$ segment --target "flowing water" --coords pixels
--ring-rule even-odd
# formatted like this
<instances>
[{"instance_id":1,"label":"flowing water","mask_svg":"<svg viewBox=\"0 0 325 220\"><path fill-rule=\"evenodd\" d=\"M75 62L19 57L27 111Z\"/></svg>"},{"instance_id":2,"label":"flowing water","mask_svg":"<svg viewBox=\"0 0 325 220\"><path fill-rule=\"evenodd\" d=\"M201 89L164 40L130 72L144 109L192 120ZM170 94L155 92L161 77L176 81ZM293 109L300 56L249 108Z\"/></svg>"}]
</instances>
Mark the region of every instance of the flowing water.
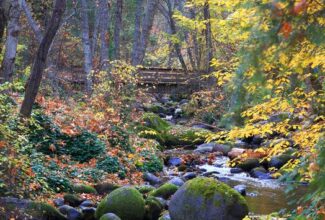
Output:
<instances>
[{"instance_id":1,"label":"flowing water","mask_svg":"<svg viewBox=\"0 0 325 220\"><path fill-rule=\"evenodd\" d=\"M245 199L247 200L250 212L253 215L265 215L270 214L274 212L278 212L285 209L290 210L296 206L291 202L300 198L306 191L306 186L301 186L298 191L297 189L294 195L289 197L285 192L285 188L286 186L275 179L269 179L263 180L251 177L249 174L244 172L235 174L231 173L229 167L227 167L228 157L220 156L217 157L212 165L205 164L196 167L201 171L200 175L204 175L206 173L211 173L210 176L220 180L232 187L239 185L246 185L246 194ZM166 172L170 175L172 174L175 175L175 169ZM182 151L182 153L178 152L179 154L190 153Z\"/></svg>"}]
</instances>

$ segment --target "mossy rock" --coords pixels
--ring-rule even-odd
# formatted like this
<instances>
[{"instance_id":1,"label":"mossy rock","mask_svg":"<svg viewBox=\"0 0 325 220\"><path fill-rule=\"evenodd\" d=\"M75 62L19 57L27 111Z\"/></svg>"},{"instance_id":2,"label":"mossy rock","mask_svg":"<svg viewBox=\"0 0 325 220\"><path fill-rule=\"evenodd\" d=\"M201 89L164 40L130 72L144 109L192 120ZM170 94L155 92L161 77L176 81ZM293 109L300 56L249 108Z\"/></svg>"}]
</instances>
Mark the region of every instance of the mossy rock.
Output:
<instances>
[{"instance_id":1,"label":"mossy rock","mask_svg":"<svg viewBox=\"0 0 325 220\"><path fill-rule=\"evenodd\" d=\"M95 188L91 186L83 184L78 184L73 186L73 191L76 193L94 194L97 194L97 192Z\"/></svg>"},{"instance_id":2,"label":"mossy rock","mask_svg":"<svg viewBox=\"0 0 325 220\"><path fill-rule=\"evenodd\" d=\"M99 183L94 186L94 187L99 194L102 195L108 194L115 190L116 189L120 188L121 186L118 185L113 183L105 182L103 183Z\"/></svg>"},{"instance_id":3,"label":"mossy rock","mask_svg":"<svg viewBox=\"0 0 325 220\"><path fill-rule=\"evenodd\" d=\"M209 133L211 132L204 129L198 128L193 128L177 125L176 125L163 134L161 134L164 140L164 145L169 146L167 147L178 146L185 146L183 145L192 146L198 145L204 143Z\"/></svg>"},{"instance_id":4,"label":"mossy rock","mask_svg":"<svg viewBox=\"0 0 325 220\"><path fill-rule=\"evenodd\" d=\"M76 195L72 194L65 194L63 198L64 198L65 203L67 203L72 206L75 207L79 206L79 205L85 200Z\"/></svg>"},{"instance_id":5,"label":"mossy rock","mask_svg":"<svg viewBox=\"0 0 325 220\"><path fill-rule=\"evenodd\" d=\"M42 220L52 219L61 220L66 220L66 217L59 212L56 208L46 203L44 203L32 202L28 207L26 211L26 212L34 218Z\"/></svg>"},{"instance_id":6,"label":"mossy rock","mask_svg":"<svg viewBox=\"0 0 325 220\"><path fill-rule=\"evenodd\" d=\"M144 109L146 112L150 112L158 114L160 113L167 114L168 112L168 110L160 104L158 103L154 103L156 104L144 104Z\"/></svg>"},{"instance_id":7,"label":"mossy rock","mask_svg":"<svg viewBox=\"0 0 325 220\"><path fill-rule=\"evenodd\" d=\"M140 192L138 192L135 188L126 186L115 190L105 197L100 203L97 208L95 215L98 220L100 217L107 213L113 213L117 215L124 220L142 220L144 216L145 212L145 203L143 198Z\"/></svg>"},{"instance_id":8,"label":"mossy rock","mask_svg":"<svg viewBox=\"0 0 325 220\"><path fill-rule=\"evenodd\" d=\"M163 204L156 198L151 196L150 196L146 199L145 204L145 215L144 220L158 220L159 217L164 208Z\"/></svg>"},{"instance_id":9,"label":"mossy rock","mask_svg":"<svg viewBox=\"0 0 325 220\"><path fill-rule=\"evenodd\" d=\"M156 188L150 185L141 185L143 186L139 186L135 188L142 194L146 194L151 192L155 190Z\"/></svg>"},{"instance_id":10,"label":"mossy rock","mask_svg":"<svg viewBox=\"0 0 325 220\"><path fill-rule=\"evenodd\" d=\"M170 183L166 183L164 184L155 190L148 194L151 196L158 197L160 197L166 199L167 199L171 196L178 190L178 186L175 185Z\"/></svg>"},{"instance_id":11,"label":"mossy rock","mask_svg":"<svg viewBox=\"0 0 325 220\"><path fill-rule=\"evenodd\" d=\"M227 185L212 178L200 177L187 181L172 197L169 206L169 210L171 219L176 220L190 219L193 220L215 220L217 216L221 220L236 220L243 219L248 213L248 206L243 196Z\"/></svg>"},{"instance_id":12,"label":"mossy rock","mask_svg":"<svg viewBox=\"0 0 325 220\"><path fill-rule=\"evenodd\" d=\"M159 132L165 131L169 129L171 125L166 121L162 119L157 115L153 113L145 113L142 118L143 122L144 122L144 126L155 130Z\"/></svg>"},{"instance_id":13,"label":"mossy rock","mask_svg":"<svg viewBox=\"0 0 325 220\"><path fill-rule=\"evenodd\" d=\"M120 220L122 219L113 213L107 213L103 215L99 220Z\"/></svg>"},{"instance_id":14,"label":"mossy rock","mask_svg":"<svg viewBox=\"0 0 325 220\"><path fill-rule=\"evenodd\" d=\"M239 163L236 167L240 168L245 171L249 171L255 168L260 166L259 160L254 158L250 159L251 158L247 159L246 160Z\"/></svg>"}]
</instances>

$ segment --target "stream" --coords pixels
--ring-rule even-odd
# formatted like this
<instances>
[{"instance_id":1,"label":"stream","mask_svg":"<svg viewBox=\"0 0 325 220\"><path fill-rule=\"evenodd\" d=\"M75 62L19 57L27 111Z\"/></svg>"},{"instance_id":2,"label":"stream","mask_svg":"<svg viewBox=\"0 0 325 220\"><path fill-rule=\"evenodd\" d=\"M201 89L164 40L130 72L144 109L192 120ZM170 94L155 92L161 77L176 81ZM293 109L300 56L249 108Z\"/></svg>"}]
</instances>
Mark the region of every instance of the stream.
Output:
<instances>
[{"instance_id":1,"label":"stream","mask_svg":"<svg viewBox=\"0 0 325 220\"><path fill-rule=\"evenodd\" d=\"M276 179L259 179L251 177L248 173L244 172L238 173L230 173L231 168L227 167L227 163L230 159L225 156L217 156L212 165L205 163L201 165L196 165L197 175L200 176L207 176L215 178L223 182L232 187L239 185L246 187L246 193L245 198L248 204L251 215L265 215L280 211L286 209L290 210L296 206L290 202L300 198L306 191L306 186L301 185L298 190L295 191L295 195L289 197L285 192L285 185ZM181 176L185 173L175 171L175 167L171 166L169 167L165 167L165 176ZM172 150L165 152L170 155L175 155L188 154L193 153L190 151ZM208 155L200 155L204 157Z\"/></svg>"},{"instance_id":2,"label":"stream","mask_svg":"<svg viewBox=\"0 0 325 220\"><path fill-rule=\"evenodd\" d=\"M164 151L163 154L165 158L165 165L163 174L163 178L169 180L174 177L179 177L185 181L200 176L212 177L225 183L239 192L245 197L249 207L250 215L255 216L259 216L268 215L272 213L291 210L296 207L294 203L306 193L307 186L302 185L290 196L285 193L286 185L278 180L271 177L267 170L265 170L267 178L259 177L258 178L252 177L251 173L242 171L234 172L228 165L230 158L224 154L212 153L215 151L199 151L180 146L180 147ZM182 116L183 106L190 102L187 100L173 101L168 97L156 98L154 105L157 111L148 111L155 113L173 126L180 124L184 126L184 129L189 128L185 126L191 119ZM181 159L185 157L195 157L199 158L193 163L184 163ZM182 161L177 164L172 164L166 161L166 157L176 159L176 161ZM206 124L202 124L198 127L212 131ZM182 169L179 168L185 164L186 167Z\"/></svg>"}]
</instances>

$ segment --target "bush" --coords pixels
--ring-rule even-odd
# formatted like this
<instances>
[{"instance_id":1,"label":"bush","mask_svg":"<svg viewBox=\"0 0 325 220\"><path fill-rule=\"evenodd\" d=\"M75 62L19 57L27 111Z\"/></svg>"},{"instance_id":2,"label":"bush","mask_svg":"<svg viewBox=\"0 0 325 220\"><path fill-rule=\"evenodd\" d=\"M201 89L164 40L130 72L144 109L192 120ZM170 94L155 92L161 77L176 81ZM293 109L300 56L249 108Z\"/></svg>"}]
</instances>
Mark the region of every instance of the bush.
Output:
<instances>
[{"instance_id":1,"label":"bush","mask_svg":"<svg viewBox=\"0 0 325 220\"><path fill-rule=\"evenodd\" d=\"M105 143L100 140L96 135L87 131L83 131L82 133L72 137L67 137L65 141L66 145L63 149L63 153L70 155L72 159L78 161L82 162L86 162L93 158L99 156L104 153L105 147Z\"/></svg>"},{"instance_id":2,"label":"bush","mask_svg":"<svg viewBox=\"0 0 325 220\"><path fill-rule=\"evenodd\" d=\"M116 173L120 170L121 166L117 157L106 156L106 157L98 161L96 167L99 169L104 171L108 173Z\"/></svg>"},{"instance_id":3,"label":"bush","mask_svg":"<svg viewBox=\"0 0 325 220\"><path fill-rule=\"evenodd\" d=\"M131 147L129 139L129 135L128 132L120 127L113 125L111 128L111 129L113 133L113 137L109 140L110 144L114 147L120 146L123 150L128 151L133 151L132 147Z\"/></svg>"},{"instance_id":4,"label":"bush","mask_svg":"<svg viewBox=\"0 0 325 220\"><path fill-rule=\"evenodd\" d=\"M144 161L141 165L137 165L138 169L144 172L152 172L150 173L161 172L163 169L163 161L157 156L156 152L154 152L147 150L143 150L140 154L140 156L144 157L145 160Z\"/></svg>"},{"instance_id":5,"label":"bush","mask_svg":"<svg viewBox=\"0 0 325 220\"><path fill-rule=\"evenodd\" d=\"M83 131L79 134L74 136L69 136L61 132L60 128L54 124L50 117L47 116L39 111L33 115L33 122L30 126L29 141L41 152L47 154L70 155L72 159L78 161L82 162L86 162L93 158L97 157L104 152L105 148L105 143L100 140L96 135L87 131ZM53 150L53 146L56 148Z\"/></svg>"}]
</instances>

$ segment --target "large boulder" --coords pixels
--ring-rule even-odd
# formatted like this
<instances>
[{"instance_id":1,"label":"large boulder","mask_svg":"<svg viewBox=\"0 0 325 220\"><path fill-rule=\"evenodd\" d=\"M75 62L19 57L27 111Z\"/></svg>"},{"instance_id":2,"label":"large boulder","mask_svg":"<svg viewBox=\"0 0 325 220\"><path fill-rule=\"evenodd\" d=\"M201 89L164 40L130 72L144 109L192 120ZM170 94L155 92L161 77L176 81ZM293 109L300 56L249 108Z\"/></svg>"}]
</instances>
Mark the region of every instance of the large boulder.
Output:
<instances>
[{"instance_id":1,"label":"large boulder","mask_svg":"<svg viewBox=\"0 0 325 220\"><path fill-rule=\"evenodd\" d=\"M97 208L95 215L97 219L98 219L106 213L113 213L120 217L121 219L126 220L142 220L144 216L145 212L145 203L143 198L140 192L138 192L135 188L126 186L115 190L105 197L100 203Z\"/></svg>"},{"instance_id":2,"label":"large boulder","mask_svg":"<svg viewBox=\"0 0 325 220\"><path fill-rule=\"evenodd\" d=\"M102 216L99 220L121 220L118 216L113 213L106 213L106 214Z\"/></svg>"},{"instance_id":3,"label":"large boulder","mask_svg":"<svg viewBox=\"0 0 325 220\"><path fill-rule=\"evenodd\" d=\"M213 220L217 219L220 220L236 220L243 219L248 213L248 207L244 198L236 191L225 184L215 180L216 179L201 177L200 178L196 178L185 183L172 197L169 206L170 217L174 220L182 220L186 219L197 220Z\"/></svg>"}]
</instances>

